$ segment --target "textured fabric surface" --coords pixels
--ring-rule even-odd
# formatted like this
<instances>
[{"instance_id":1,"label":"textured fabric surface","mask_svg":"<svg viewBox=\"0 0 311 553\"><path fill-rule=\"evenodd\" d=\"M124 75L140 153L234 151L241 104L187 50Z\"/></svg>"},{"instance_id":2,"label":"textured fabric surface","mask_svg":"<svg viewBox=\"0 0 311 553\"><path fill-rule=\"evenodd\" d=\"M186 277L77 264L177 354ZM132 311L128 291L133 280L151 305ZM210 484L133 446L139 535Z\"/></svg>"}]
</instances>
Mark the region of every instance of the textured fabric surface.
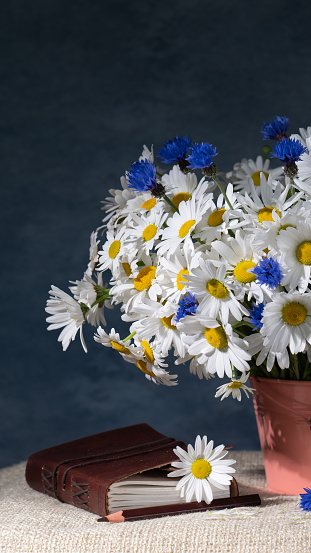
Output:
<instances>
[{"instance_id":1,"label":"textured fabric surface","mask_svg":"<svg viewBox=\"0 0 311 553\"><path fill-rule=\"evenodd\" d=\"M229 553L233 552L246 553L297 553L311 551L311 515L305 514L297 507L298 501L297 496L280 496L266 492L261 452L235 452L234 457L237 461L237 477L241 493L259 493L262 500L261 508L235 509L218 512L211 512L162 518L144 521L113 524L97 522L98 516L81 510L39 493L29 488L24 479L25 462L0 471L0 551L7 553L184 553Z\"/></svg>"}]
</instances>

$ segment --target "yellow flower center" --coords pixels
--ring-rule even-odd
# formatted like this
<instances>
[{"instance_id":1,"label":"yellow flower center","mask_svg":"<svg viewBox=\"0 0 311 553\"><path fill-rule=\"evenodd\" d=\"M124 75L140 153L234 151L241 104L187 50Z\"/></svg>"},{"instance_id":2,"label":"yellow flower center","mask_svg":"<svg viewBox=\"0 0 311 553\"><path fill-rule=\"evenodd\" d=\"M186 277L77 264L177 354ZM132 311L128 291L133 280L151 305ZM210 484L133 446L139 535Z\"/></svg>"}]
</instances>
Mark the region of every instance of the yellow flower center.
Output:
<instances>
[{"instance_id":1,"label":"yellow flower center","mask_svg":"<svg viewBox=\"0 0 311 553\"><path fill-rule=\"evenodd\" d=\"M129 263L122 263L123 268L127 276L130 276L131 272L131 268Z\"/></svg>"},{"instance_id":2,"label":"yellow flower center","mask_svg":"<svg viewBox=\"0 0 311 553\"><path fill-rule=\"evenodd\" d=\"M156 225L154 224L149 224L144 230L142 236L144 240L146 242L152 239L156 235L157 231L158 230Z\"/></svg>"},{"instance_id":3,"label":"yellow flower center","mask_svg":"<svg viewBox=\"0 0 311 553\"><path fill-rule=\"evenodd\" d=\"M154 206L155 208L156 202L156 198L150 198L150 199L145 201L141 206L141 208L148 210L151 210Z\"/></svg>"},{"instance_id":4,"label":"yellow flower center","mask_svg":"<svg viewBox=\"0 0 311 553\"><path fill-rule=\"evenodd\" d=\"M216 279L210 279L206 284L206 288L209 293L209 294L218 299L223 299L227 297L229 293L227 289L224 285L224 284L219 281Z\"/></svg>"},{"instance_id":5,"label":"yellow flower center","mask_svg":"<svg viewBox=\"0 0 311 553\"><path fill-rule=\"evenodd\" d=\"M279 234L281 230L286 230L288 227L297 228L293 225L289 224L285 225L287 224L283 225L281 225L279 229L277 234Z\"/></svg>"},{"instance_id":6,"label":"yellow flower center","mask_svg":"<svg viewBox=\"0 0 311 553\"><path fill-rule=\"evenodd\" d=\"M187 220L180 228L179 233L179 237L184 239L189 232L192 227L196 224L196 220Z\"/></svg>"},{"instance_id":7,"label":"yellow flower center","mask_svg":"<svg viewBox=\"0 0 311 553\"><path fill-rule=\"evenodd\" d=\"M166 317L161 318L161 320L164 326L170 329L176 329L176 326L171 323L171 322L173 315Z\"/></svg>"},{"instance_id":8,"label":"yellow flower center","mask_svg":"<svg viewBox=\"0 0 311 553\"><path fill-rule=\"evenodd\" d=\"M121 243L119 240L115 240L115 241L111 243L110 248L109 246L108 254L111 259L115 259L118 254L120 250Z\"/></svg>"},{"instance_id":9,"label":"yellow flower center","mask_svg":"<svg viewBox=\"0 0 311 553\"><path fill-rule=\"evenodd\" d=\"M265 207L261 209L260 209L258 213L258 219L261 223L265 221L274 221L272 214L273 210L275 210L279 217L281 217L281 213L280 212L277 208L273 207Z\"/></svg>"},{"instance_id":10,"label":"yellow flower center","mask_svg":"<svg viewBox=\"0 0 311 553\"><path fill-rule=\"evenodd\" d=\"M144 354L147 361L147 362L152 363L154 362L154 355L152 349L147 341L143 341L142 340L141 345L144 349Z\"/></svg>"},{"instance_id":11,"label":"yellow flower center","mask_svg":"<svg viewBox=\"0 0 311 553\"><path fill-rule=\"evenodd\" d=\"M210 474L212 470L211 464L207 461L204 459L197 459L192 463L191 467L191 471L194 477L198 479L203 479L207 478Z\"/></svg>"},{"instance_id":12,"label":"yellow flower center","mask_svg":"<svg viewBox=\"0 0 311 553\"><path fill-rule=\"evenodd\" d=\"M267 172L263 171L255 171L251 176L252 179L255 186L260 186L260 173L263 173L266 179L268 179L269 175Z\"/></svg>"},{"instance_id":13,"label":"yellow flower center","mask_svg":"<svg viewBox=\"0 0 311 553\"><path fill-rule=\"evenodd\" d=\"M144 373L149 375L153 377L155 376L153 372L152 372L147 369L147 365L145 361L141 360L138 360L136 364L137 364L138 368Z\"/></svg>"},{"instance_id":14,"label":"yellow flower center","mask_svg":"<svg viewBox=\"0 0 311 553\"><path fill-rule=\"evenodd\" d=\"M204 334L206 339L211 346L217 349L222 349L227 346L227 342L228 343L226 334L222 326L218 326L220 327L212 328L205 328L205 330Z\"/></svg>"},{"instance_id":15,"label":"yellow flower center","mask_svg":"<svg viewBox=\"0 0 311 553\"><path fill-rule=\"evenodd\" d=\"M311 241L305 241L300 244L299 245L296 250L296 256L299 262L305 265L311 265Z\"/></svg>"},{"instance_id":16,"label":"yellow flower center","mask_svg":"<svg viewBox=\"0 0 311 553\"><path fill-rule=\"evenodd\" d=\"M302 324L305 320L307 316L307 311L306 307L302 304L298 302L290 302L283 306L282 311L282 317L285 323L295 326Z\"/></svg>"},{"instance_id":17,"label":"yellow flower center","mask_svg":"<svg viewBox=\"0 0 311 553\"><path fill-rule=\"evenodd\" d=\"M254 262L250 261L242 261L238 263L234 269L234 275L237 281L243 283L248 283L252 282L256 280L256 275L252 274L247 271L252 268L256 265Z\"/></svg>"},{"instance_id":18,"label":"yellow flower center","mask_svg":"<svg viewBox=\"0 0 311 553\"><path fill-rule=\"evenodd\" d=\"M235 381L231 382L228 386L228 388L235 389L242 387L243 383L242 382L238 382Z\"/></svg>"},{"instance_id":19,"label":"yellow flower center","mask_svg":"<svg viewBox=\"0 0 311 553\"><path fill-rule=\"evenodd\" d=\"M172 203L178 208L180 203L183 201L187 201L191 198L191 194L182 192L177 194L172 198Z\"/></svg>"},{"instance_id":20,"label":"yellow flower center","mask_svg":"<svg viewBox=\"0 0 311 553\"><path fill-rule=\"evenodd\" d=\"M152 281L155 277L156 269L156 267L152 266L147 266L140 270L140 271L137 276L134 280L134 286L137 291L142 291L151 287Z\"/></svg>"},{"instance_id":21,"label":"yellow flower center","mask_svg":"<svg viewBox=\"0 0 311 553\"><path fill-rule=\"evenodd\" d=\"M212 227L215 227L220 225L223 221L223 215L226 210L223 208L216 210L209 215L208 220L208 225Z\"/></svg>"},{"instance_id":22,"label":"yellow flower center","mask_svg":"<svg viewBox=\"0 0 311 553\"><path fill-rule=\"evenodd\" d=\"M110 343L112 347L112 348L121 353L126 354L130 354L130 350L123 345L118 342L111 340Z\"/></svg>"},{"instance_id":23,"label":"yellow flower center","mask_svg":"<svg viewBox=\"0 0 311 553\"><path fill-rule=\"evenodd\" d=\"M176 280L178 290L182 291L185 285L184 283L188 282L188 281L185 277L184 279L184 275L189 275L189 271L186 269L181 269L178 274Z\"/></svg>"}]
</instances>

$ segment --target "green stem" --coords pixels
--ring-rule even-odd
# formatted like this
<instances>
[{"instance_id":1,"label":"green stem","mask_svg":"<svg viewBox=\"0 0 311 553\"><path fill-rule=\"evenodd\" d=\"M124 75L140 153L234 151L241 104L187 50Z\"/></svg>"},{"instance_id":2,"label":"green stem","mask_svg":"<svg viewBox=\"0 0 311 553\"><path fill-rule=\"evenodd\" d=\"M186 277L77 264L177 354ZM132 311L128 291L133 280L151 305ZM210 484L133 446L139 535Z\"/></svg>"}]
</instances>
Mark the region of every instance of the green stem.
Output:
<instances>
[{"instance_id":1,"label":"green stem","mask_svg":"<svg viewBox=\"0 0 311 553\"><path fill-rule=\"evenodd\" d=\"M94 286L97 296L95 301L91 304L91 308L95 307L94 306L99 304L101 308L103 305L105 300L107 300L111 299L111 297L109 293L110 289L104 289L99 286L95 285L97 286Z\"/></svg>"},{"instance_id":2,"label":"green stem","mask_svg":"<svg viewBox=\"0 0 311 553\"><path fill-rule=\"evenodd\" d=\"M130 340L135 336L136 332L135 330L133 333L132 333L124 339L122 340L124 343L129 340Z\"/></svg>"},{"instance_id":3,"label":"green stem","mask_svg":"<svg viewBox=\"0 0 311 553\"><path fill-rule=\"evenodd\" d=\"M169 196L165 195L163 197L164 199L170 206L175 212L178 212L178 209L168 197Z\"/></svg>"},{"instance_id":4,"label":"green stem","mask_svg":"<svg viewBox=\"0 0 311 553\"><path fill-rule=\"evenodd\" d=\"M247 326L252 328L253 330L254 328L254 327L250 322L246 321L242 321L235 323L231 325L234 329L240 326Z\"/></svg>"},{"instance_id":5,"label":"green stem","mask_svg":"<svg viewBox=\"0 0 311 553\"><path fill-rule=\"evenodd\" d=\"M307 356L307 360L305 366L303 375L302 380L306 380L307 378L309 366L309 360Z\"/></svg>"},{"instance_id":6,"label":"green stem","mask_svg":"<svg viewBox=\"0 0 311 553\"><path fill-rule=\"evenodd\" d=\"M229 200L222 184L220 180L217 176L214 176L213 179L214 181L217 185L224 197L229 207L229 208L233 210L233 207Z\"/></svg>"},{"instance_id":7,"label":"green stem","mask_svg":"<svg viewBox=\"0 0 311 553\"><path fill-rule=\"evenodd\" d=\"M290 353L290 357L292 362L291 367L295 375L297 380L300 380L299 368L298 363L297 355L295 354Z\"/></svg>"},{"instance_id":8,"label":"green stem","mask_svg":"<svg viewBox=\"0 0 311 553\"><path fill-rule=\"evenodd\" d=\"M288 198L292 197L295 193L294 182L293 177L290 177L290 182L291 186L288 193Z\"/></svg>"},{"instance_id":9,"label":"green stem","mask_svg":"<svg viewBox=\"0 0 311 553\"><path fill-rule=\"evenodd\" d=\"M248 335L246 333L241 330L240 330L236 328L235 330L239 335L240 337L244 338Z\"/></svg>"},{"instance_id":10,"label":"green stem","mask_svg":"<svg viewBox=\"0 0 311 553\"><path fill-rule=\"evenodd\" d=\"M236 375L235 368L232 364L232 378L235 378L236 380Z\"/></svg>"}]
</instances>

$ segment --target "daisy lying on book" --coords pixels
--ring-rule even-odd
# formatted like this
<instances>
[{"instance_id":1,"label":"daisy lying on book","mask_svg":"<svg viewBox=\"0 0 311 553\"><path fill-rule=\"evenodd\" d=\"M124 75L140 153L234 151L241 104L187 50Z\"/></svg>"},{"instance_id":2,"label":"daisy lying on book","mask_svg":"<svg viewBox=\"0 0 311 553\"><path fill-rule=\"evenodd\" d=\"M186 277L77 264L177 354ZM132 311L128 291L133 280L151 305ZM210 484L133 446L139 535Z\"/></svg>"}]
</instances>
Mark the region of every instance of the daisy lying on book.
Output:
<instances>
[{"instance_id":1,"label":"daisy lying on book","mask_svg":"<svg viewBox=\"0 0 311 553\"><path fill-rule=\"evenodd\" d=\"M181 477L176 486L176 490L180 490L180 494L181 498L185 497L187 502L194 500L198 502L204 501L209 504L216 497L220 497L219 492L220 490L224 492L224 497L228 496L230 484L235 470L232 466L236 461L232 459L222 459L229 453L225 449L225 445L220 445L214 448L214 441L207 442L206 435L202 438L198 435L196 438L194 449L190 443L186 451L178 446L174 449L174 453L179 457L180 461L172 462L172 466L178 469L168 474L169 477Z\"/></svg>"}]
</instances>

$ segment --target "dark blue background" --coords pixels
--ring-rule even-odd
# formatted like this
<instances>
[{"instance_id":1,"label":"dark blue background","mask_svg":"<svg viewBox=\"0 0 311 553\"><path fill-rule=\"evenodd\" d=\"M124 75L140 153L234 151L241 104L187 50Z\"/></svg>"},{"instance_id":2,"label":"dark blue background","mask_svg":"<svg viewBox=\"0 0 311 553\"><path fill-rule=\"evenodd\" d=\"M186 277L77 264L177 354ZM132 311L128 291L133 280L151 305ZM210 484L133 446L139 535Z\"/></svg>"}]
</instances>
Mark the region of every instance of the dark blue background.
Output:
<instances>
[{"instance_id":1,"label":"dark blue background","mask_svg":"<svg viewBox=\"0 0 311 553\"><path fill-rule=\"evenodd\" d=\"M311 4L303 1L232 1L187 0L149 2L116 0L112 1L10 0L2 6L1 41L1 197L2 263L0 407L0 467L26 458L35 451L65 441L119 426L145 421L161 431L190 442L200 433L206 433L218 443L234 444L237 449L259 448L252 403L244 398L241 405L229 399L221 403L213 397L217 381L202 382L181 366L179 388L153 386L131 365L126 364L116 353L92 342L92 333L87 333L89 353L85 356L78 339L64 354L55 332L47 333L44 308L51 283L66 290L69 280L81 279L88 260L89 235L101 222L100 202L111 187L119 188L119 178L139 156L144 143L158 150L165 140L187 133L193 140L207 140L217 146L219 167L226 171L243 157L253 157L260 153L261 143L259 131L263 122L277 114L290 116L292 132L310 123L311 47L309 32ZM118 312L110 317L110 326L118 326Z\"/></svg>"}]
</instances>

